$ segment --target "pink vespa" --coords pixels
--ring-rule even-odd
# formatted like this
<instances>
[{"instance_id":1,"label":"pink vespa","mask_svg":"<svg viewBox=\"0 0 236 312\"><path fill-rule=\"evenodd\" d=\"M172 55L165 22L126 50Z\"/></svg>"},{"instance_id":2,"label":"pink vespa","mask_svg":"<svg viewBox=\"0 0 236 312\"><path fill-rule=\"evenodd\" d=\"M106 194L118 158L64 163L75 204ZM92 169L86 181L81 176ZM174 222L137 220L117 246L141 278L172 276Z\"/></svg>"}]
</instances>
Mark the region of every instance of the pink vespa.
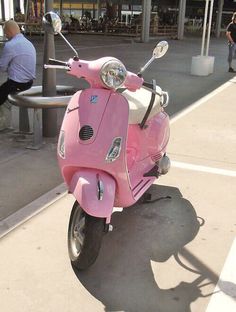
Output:
<instances>
[{"instance_id":1,"label":"pink vespa","mask_svg":"<svg viewBox=\"0 0 236 312\"><path fill-rule=\"evenodd\" d=\"M124 65L117 59L113 57L105 57L92 61L80 60L76 51L72 48L76 55L73 59L65 62L50 59L46 68L65 68L68 74L85 79L89 82L90 88L76 92L71 99L66 110L59 137L58 148L58 160L62 175L68 187L69 193L73 194L76 200L71 213L68 231L68 245L69 255L73 266L81 271L93 264L98 255L104 234L112 229L111 218L114 207L128 207L134 204L156 180L160 175L168 172L170 165L169 159L166 155L166 150L169 137L169 118L163 109L168 103L168 94L157 87L154 80L151 84L143 82L142 73L151 63L155 59L163 56L168 48L168 42L162 41L155 47L152 57L141 70L138 75L127 71ZM49 12L44 17L45 29L53 29L53 33L59 33L67 41L61 33L61 20L55 13Z\"/></svg>"}]
</instances>

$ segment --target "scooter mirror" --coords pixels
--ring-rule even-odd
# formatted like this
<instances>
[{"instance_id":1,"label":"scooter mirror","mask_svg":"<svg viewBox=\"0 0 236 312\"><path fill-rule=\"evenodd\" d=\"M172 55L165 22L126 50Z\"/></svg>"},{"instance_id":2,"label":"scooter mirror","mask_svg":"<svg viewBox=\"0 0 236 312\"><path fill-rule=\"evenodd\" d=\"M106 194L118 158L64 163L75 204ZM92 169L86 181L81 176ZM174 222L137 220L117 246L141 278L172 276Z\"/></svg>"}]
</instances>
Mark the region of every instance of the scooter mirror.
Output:
<instances>
[{"instance_id":1,"label":"scooter mirror","mask_svg":"<svg viewBox=\"0 0 236 312\"><path fill-rule=\"evenodd\" d=\"M74 52L76 57L78 57L78 54L76 50L64 36L61 31L62 27L62 23L60 18L56 13L52 12L47 12L43 17L42 23L43 21L43 27L46 32L50 34L58 34L61 36Z\"/></svg>"},{"instance_id":2,"label":"scooter mirror","mask_svg":"<svg viewBox=\"0 0 236 312\"><path fill-rule=\"evenodd\" d=\"M153 58L159 58L163 57L166 53L168 49L169 46L167 41L162 41L160 42L156 45L156 46L153 51Z\"/></svg>"},{"instance_id":3,"label":"scooter mirror","mask_svg":"<svg viewBox=\"0 0 236 312\"><path fill-rule=\"evenodd\" d=\"M56 34L61 33L62 25L61 19L60 18L56 13L52 12L47 12L43 17L43 27L46 32L52 34Z\"/></svg>"},{"instance_id":4,"label":"scooter mirror","mask_svg":"<svg viewBox=\"0 0 236 312\"><path fill-rule=\"evenodd\" d=\"M167 41L162 41L158 43L154 49L153 52L151 59L143 66L138 74L140 77L142 74L156 58L160 58L165 55L165 54L167 51L169 46Z\"/></svg>"}]
</instances>

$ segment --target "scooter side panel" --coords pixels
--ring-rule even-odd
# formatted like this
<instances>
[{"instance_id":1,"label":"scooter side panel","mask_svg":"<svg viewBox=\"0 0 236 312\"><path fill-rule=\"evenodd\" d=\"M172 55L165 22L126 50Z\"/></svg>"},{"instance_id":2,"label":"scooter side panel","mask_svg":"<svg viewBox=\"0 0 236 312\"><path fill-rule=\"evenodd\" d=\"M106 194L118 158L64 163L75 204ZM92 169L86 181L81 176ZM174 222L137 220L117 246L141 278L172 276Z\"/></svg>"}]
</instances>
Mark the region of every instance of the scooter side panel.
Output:
<instances>
[{"instance_id":1,"label":"scooter side panel","mask_svg":"<svg viewBox=\"0 0 236 312\"><path fill-rule=\"evenodd\" d=\"M146 127L140 131L139 125L129 125L128 133L127 148L132 149L136 151L135 155L135 161L141 161L147 157L156 155L165 149L167 145L169 138L170 133L169 132L169 119L168 115L164 112L159 112L156 116L152 118L146 123Z\"/></svg>"},{"instance_id":2,"label":"scooter side panel","mask_svg":"<svg viewBox=\"0 0 236 312\"><path fill-rule=\"evenodd\" d=\"M153 167L158 160L163 156L166 151L167 144L169 140L169 117L165 112L161 112L147 122L146 128L140 131L140 127L137 125L129 125L127 147L127 159L128 167L130 174L130 179L132 187L136 185L140 181L144 174L149 172Z\"/></svg>"},{"instance_id":3,"label":"scooter side panel","mask_svg":"<svg viewBox=\"0 0 236 312\"><path fill-rule=\"evenodd\" d=\"M82 169L74 174L70 184L69 191L74 195L76 199L79 203L84 211L90 215L94 216L108 219L106 223L110 223L110 216L111 216L114 204L115 192L115 182L113 178L104 172L88 169ZM102 190L99 191L98 184L99 180L102 185Z\"/></svg>"},{"instance_id":4,"label":"scooter side panel","mask_svg":"<svg viewBox=\"0 0 236 312\"><path fill-rule=\"evenodd\" d=\"M116 180L116 186L115 205L123 207L131 205L135 202L130 185L126 162L126 146L128 122L129 110L128 104L125 98L121 95L110 90L100 89L88 89L76 94L71 100L68 107L70 111L65 117L61 129L64 133L65 139L65 159L59 157L59 162L64 179L69 186L74 173L84 168L96 169L106 172ZM115 160L111 162L107 161L106 158L115 138L121 138L121 149L119 157ZM89 125L93 131L92 137L81 142L80 131L84 125ZM90 103L92 96L98 97L96 103Z\"/></svg>"}]
</instances>

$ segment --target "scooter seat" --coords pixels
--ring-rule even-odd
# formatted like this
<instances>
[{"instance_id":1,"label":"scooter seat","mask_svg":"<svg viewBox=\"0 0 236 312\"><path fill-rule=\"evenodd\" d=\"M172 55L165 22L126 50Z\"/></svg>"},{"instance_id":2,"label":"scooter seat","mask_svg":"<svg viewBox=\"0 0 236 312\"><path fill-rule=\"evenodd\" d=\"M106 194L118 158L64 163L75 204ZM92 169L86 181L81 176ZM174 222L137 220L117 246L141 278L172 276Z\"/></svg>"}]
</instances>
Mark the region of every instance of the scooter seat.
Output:
<instances>
[{"instance_id":1,"label":"scooter seat","mask_svg":"<svg viewBox=\"0 0 236 312\"><path fill-rule=\"evenodd\" d=\"M147 110L150 103L152 92L146 89L142 88L140 88L140 89L134 92L127 90L123 91L122 93L128 101L129 103L129 124L140 124ZM157 95L156 94L153 107L147 120L148 120L158 113L162 110L161 101L161 96ZM157 86L156 90L160 95L162 94L162 90L161 88Z\"/></svg>"}]
</instances>

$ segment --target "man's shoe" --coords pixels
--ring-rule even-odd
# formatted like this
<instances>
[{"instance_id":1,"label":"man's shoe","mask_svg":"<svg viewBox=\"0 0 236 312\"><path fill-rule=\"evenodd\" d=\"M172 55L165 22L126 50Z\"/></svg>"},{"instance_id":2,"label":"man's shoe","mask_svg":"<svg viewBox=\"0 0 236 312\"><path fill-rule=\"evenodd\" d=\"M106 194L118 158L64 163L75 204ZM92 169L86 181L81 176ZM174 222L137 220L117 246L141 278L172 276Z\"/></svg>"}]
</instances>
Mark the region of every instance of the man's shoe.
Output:
<instances>
[{"instance_id":1,"label":"man's shoe","mask_svg":"<svg viewBox=\"0 0 236 312\"><path fill-rule=\"evenodd\" d=\"M236 73L236 72L231 66L228 71L228 72L235 73Z\"/></svg>"}]
</instances>

